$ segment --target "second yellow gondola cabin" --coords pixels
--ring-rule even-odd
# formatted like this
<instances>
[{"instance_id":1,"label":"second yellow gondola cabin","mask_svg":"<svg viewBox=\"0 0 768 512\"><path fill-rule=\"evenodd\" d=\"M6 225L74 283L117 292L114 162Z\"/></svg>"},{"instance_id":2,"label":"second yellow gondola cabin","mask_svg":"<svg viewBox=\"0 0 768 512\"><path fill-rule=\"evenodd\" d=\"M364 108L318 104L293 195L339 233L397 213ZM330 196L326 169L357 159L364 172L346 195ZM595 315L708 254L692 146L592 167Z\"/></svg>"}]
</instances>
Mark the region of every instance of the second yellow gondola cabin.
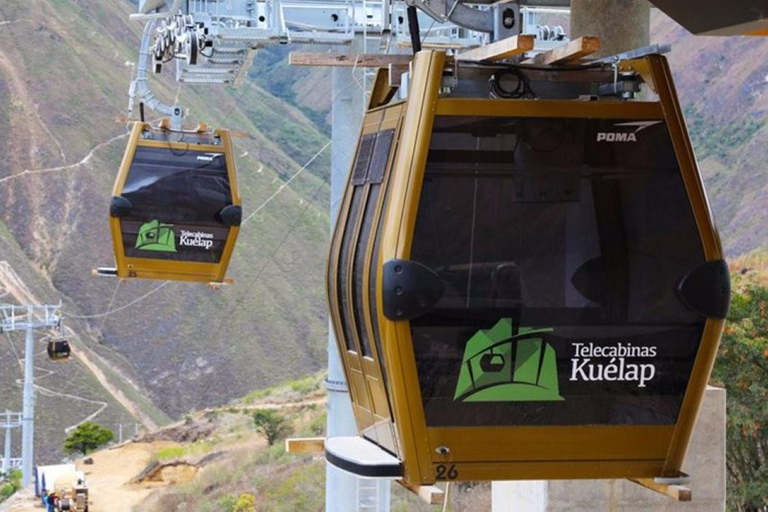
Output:
<instances>
[{"instance_id":1,"label":"second yellow gondola cabin","mask_svg":"<svg viewBox=\"0 0 768 512\"><path fill-rule=\"evenodd\" d=\"M47 354L50 361L65 361L69 359L71 355L71 349L68 339L59 336L51 339L47 343Z\"/></svg>"},{"instance_id":2,"label":"second yellow gondola cabin","mask_svg":"<svg viewBox=\"0 0 768 512\"><path fill-rule=\"evenodd\" d=\"M331 463L361 476L402 478L409 484L422 485L441 480L469 480L678 477L714 360L729 301L729 276L666 60L657 54L618 62L616 68L599 64L566 68L454 62L438 51L421 51L414 57L407 98L396 99L387 80L376 80L331 245L327 286L332 320L361 436L326 440L326 457ZM645 96L633 95L642 86Z\"/></svg>"},{"instance_id":3,"label":"second yellow gondola cabin","mask_svg":"<svg viewBox=\"0 0 768 512\"><path fill-rule=\"evenodd\" d=\"M114 188L110 208L110 222L118 277L209 282L223 282L238 234L242 216L231 137L228 130L209 131L203 128L193 132L177 132L137 121L133 128Z\"/></svg>"}]
</instances>

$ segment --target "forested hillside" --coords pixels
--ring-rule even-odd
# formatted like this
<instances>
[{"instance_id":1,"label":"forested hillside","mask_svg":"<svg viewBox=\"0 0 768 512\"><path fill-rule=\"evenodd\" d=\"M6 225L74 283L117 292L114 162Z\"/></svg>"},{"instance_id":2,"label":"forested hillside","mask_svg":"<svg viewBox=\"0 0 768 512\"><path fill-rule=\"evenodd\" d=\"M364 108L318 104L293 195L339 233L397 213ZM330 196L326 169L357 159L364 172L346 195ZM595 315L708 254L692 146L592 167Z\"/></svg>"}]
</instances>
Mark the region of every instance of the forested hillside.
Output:
<instances>
[{"instance_id":1,"label":"forested hillside","mask_svg":"<svg viewBox=\"0 0 768 512\"><path fill-rule=\"evenodd\" d=\"M325 105L299 106L266 91L255 78L237 88L178 86L169 74L151 82L154 89L167 102L177 101L190 110L189 123L202 122L239 131L247 135L235 141L245 217L260 209L244 224L229 275L236 283L218 290L182 283L128 282L90 276L93 267L113 264L108 226L108 201L126 139L125 111L128 85L137 54L141 25L127 20L132 8L128 3L93 0L36 0L0 3L0 122L6 129L0 144L0 261L7 261L40 300L64 301L65 324L76 331L75 351L99 355L112 385L142 403L155 424L201 406L224 403L251 390L324 367L326 328L322 275L329 227L328 200L329 149ZM46 381L51 387L110 404L97 419L112 427L131 420L76 360L65 365L50 366L57 372ZM37 437L47 454L60 445L63 429L99 408L87 401L41 398L38 419L51 434ZM22 350L24 336L14 335L0 345L2 406L19 410L21 394L12 349ZM283 185L325 146L325 150L287 186ZM321 90L328 81L314 72L313 84ZM145 402L143 395L165 413ZM146 295L129 308L120 309Z\"/></svg>"}]
</instances>

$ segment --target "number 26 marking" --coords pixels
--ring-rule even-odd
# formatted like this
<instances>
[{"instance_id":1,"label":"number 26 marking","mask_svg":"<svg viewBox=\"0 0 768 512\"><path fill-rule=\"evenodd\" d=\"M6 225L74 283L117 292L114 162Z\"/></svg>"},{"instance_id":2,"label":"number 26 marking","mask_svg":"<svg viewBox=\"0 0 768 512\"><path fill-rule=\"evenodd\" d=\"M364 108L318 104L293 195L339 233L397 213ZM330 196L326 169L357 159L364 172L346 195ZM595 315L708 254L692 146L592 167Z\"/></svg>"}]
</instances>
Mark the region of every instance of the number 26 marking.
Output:
<instances>
[{"instance_id":1,"label":"number 26 marking","mask_svg":"<svg viewBox=\"0 0 768 512\"><path fill-rule=\"evenodd\" d=\"M458 472L455 465L451 464L448 468L445 464L441 464L436 467L436 478L439 480L455 480L458 476Z\"/></svg>"}]
</instances>

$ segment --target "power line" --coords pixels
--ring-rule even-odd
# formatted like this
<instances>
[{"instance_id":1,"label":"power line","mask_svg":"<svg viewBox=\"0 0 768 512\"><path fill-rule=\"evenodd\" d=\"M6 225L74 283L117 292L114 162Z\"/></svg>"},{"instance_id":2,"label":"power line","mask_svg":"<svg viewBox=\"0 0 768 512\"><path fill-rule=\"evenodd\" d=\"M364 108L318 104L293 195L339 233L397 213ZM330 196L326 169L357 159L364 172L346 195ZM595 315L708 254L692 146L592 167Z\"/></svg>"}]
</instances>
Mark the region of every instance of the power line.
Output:
<instances>
[{"instance_id":1,"label":"power line","mask_svg":"<svg viewBox=\"0 0 768 512\"><path fill-rule=\"evenodd\" d=\"M120 284L120 280L117 280L116 285L109 303L107 308L107 312L111 310ZM103 328L105 323L108 317L106 316L105 316L102 321L99 327L100 332Z\"/></svg>"},{"instance_id":2,"label":"power line","mask_svg":"<svg viewBox=\"0 0 768 512\"><path fill-rule=\"evenodd\" d=\"M295 179L317 158L321 155L323 151L331 145L332 141L329 141L313 156L293 175L284 183L268 198L247 217L243 220L242 224L246 223L270 202L286 187Z\"/></svg>"},{"instance_id":3,"label":"power line","mask_svg":"<svg viewBox=\"0 0 768 512\"><path fill-rule=\"evenodd\" d=\"M171 281L164 281L154 288L147 293L125 305L119 307L113 310L109 310L103 313L88 315L83 315L67 314L68 317L79 319L84 319L101 318L128 308L132 306L155 293L169 283Z\"/></svg>"},{"instance_id":4,"label":"power line","mask_svg":"<svg viewBox=\"0 0 768 512\"><path fill-rule=\"evenodd\" d=\"M267 258L267 261L251 280L253 281L257 280L269 264L277 261L273 258L281 248L288 238L298 226L299 223L309 208L314 202L317 196L325 184L323 181L315 190L312 196L302 210L296 217L294 221L281 239Z\"/></svg>"},{"instance_id":5,"label":"power line","mask_svg":"<svg viewBox=\"0 0 768 512\"><path fill-rule=\"evenodd\" d=\"M8 331L4 331L9 344L15 356L20 367L22 367L23 366L22 361L15 347Z\"/></svg>"}]
</instances>

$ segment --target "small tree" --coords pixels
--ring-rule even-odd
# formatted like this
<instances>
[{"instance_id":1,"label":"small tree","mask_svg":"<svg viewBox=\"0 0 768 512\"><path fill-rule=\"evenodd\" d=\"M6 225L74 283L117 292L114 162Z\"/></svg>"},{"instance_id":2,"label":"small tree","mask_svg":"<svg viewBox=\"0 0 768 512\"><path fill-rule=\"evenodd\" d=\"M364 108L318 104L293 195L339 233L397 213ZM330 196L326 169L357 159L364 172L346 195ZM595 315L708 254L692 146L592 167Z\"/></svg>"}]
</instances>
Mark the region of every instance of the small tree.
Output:
<instances>
[{"instance_id":1,"label":"small tree","mask_svg":"<svg viewBox=\"0 0 768 512\"><path fill-rule=\"evenodd\" d=\"M285 417L279 415L273 411L266 409L257 409L253 415L253 418L256 430L265 437L269 446L272 446L282 435L287 434L290 430L290 425L287 424Z\"/></svg>"},{"instance_id":2,"label":"small tree","mask_svg":"<svg viewBox=\"0 0 768 512\"><path fill-rule=\"evenodd\" d=\"M2 502L15 493L21 486L22 471L15 469L11 469L7 475L2 473L2 477L0 487L0 502Z\"/></svg>"},{"instance_id":3,"label":"small tree","mask_svg":"<svg viewBox=\"0 0 768 512\"><path fill-rule=\"evenodd\" d=\"M768 509L768 289L737 275L733 275L734 287L731 298L731 306L713 374L714 383L727 388L727 453L728 499L729 509L744 512Z\"/></svg>"},{"instance_id":4,"label":"small tree","mask_svg":"<svg viewBox=\"0 0 768 512\"><path fill-rule=\"evenodd\" d=\"M255 498L252 494L246 493L242 493L239 497L232 510L232 512L255 512Z\"/></svg>"},{"instance_id":5,"label":"small tree","mask_svg":"<svg viewBox=\"0 0 768 512\"><path fill-rule=\"evenodd\" d=\"M84 422L75 429L66 439L64 443L64 449L68 454L77 453L84 455L108 443L114 439L114 433L109 429L101 426L93 422Z\"/></svg>"}]
</instances>

